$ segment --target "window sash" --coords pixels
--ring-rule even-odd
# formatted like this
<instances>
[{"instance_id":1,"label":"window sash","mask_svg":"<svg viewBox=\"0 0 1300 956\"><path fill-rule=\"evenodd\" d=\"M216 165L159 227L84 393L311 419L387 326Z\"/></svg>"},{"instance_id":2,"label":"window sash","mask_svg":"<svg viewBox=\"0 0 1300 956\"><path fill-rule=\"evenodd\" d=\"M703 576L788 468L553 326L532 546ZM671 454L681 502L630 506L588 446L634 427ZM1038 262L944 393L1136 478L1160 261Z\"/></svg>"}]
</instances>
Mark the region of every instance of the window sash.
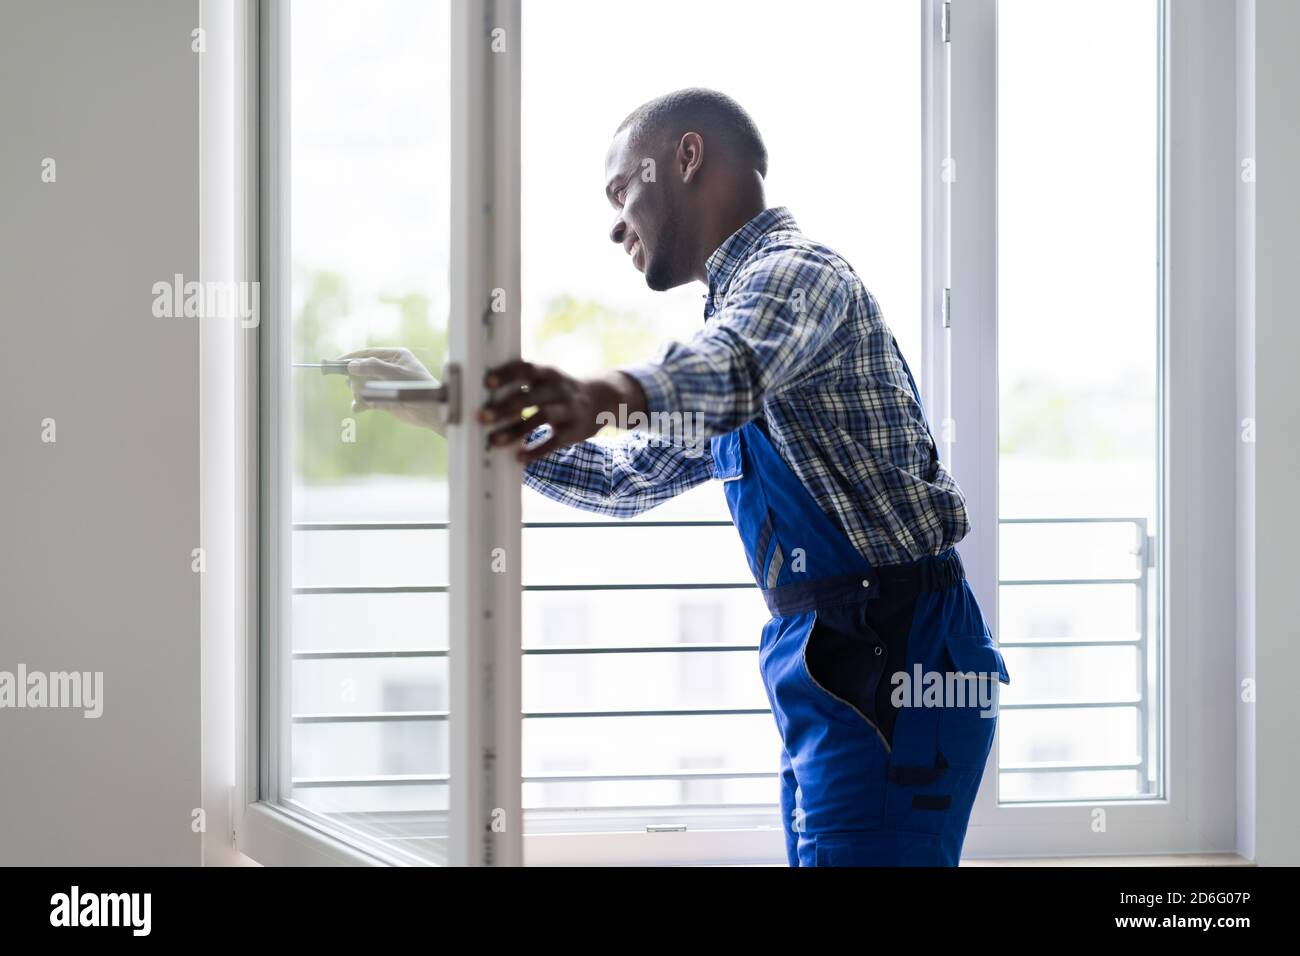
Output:
<instances>
[{"instance_id":1,"label":"window sash","mask_svg":"<svg viewBox=\"0 0 1300 956\"><path fill-rule=\"evenodd\" d=\"M1234 409L1233 376L1208 377L1196 371L1213 365L1221 318L1186 294L1232 259L1232 251L1197 212L1207 202L1231 202L1232 179L1216 184L1210 171L1167 161L1162 195L1164 243L1170 252L1163 262L1161 331L1163 539L1151 582L1166 637L1163 757L1167 783L1165 798L1062 804L998 804L997 741L971 819L964 851L968 857L1114 854L1232 850L1232 775L1223 771L1234 767L1232 695L1216 691L1224 675L1213 666L1192 667L1189 662L1206 661L1230 668L1232 620L1208 598L1226 587L1200 554L1232 554L1231 520L1205 522L1205 515L1231 514L1233 456L1220 454L1195 418L1205 407ZM941 316L929 315L941 360L931 407L962 410L961 435L945 449L956 477L967 496L973 530L960 547L975 592L996 637L998 630L997 369L996 252L996 0L952 0L947 71L931 81L950 92L950 113L946 152L936 149L930 160L956 157L958 178L946 189L947 209L937 202L931 222L935 261L951 261L951 328L943 330ZM1165 74L1161 142L1179 142L1189 156L1216 152L1218 137L1232 143L1231 97L1208 105L1201 96L1205 60L1230 92L1233 86L1231 5L1167 4L1162 7ZM1169 246L1171 235L1187 240Z\"/></svg>"},{"instance_id":2,"label":"window sash","mask_svg":"<svg viewBox=\"0 0 1300 956\"><path fill-rule=\"evenodd\" d=\"M261 248L260 447L254 482L260 474L260 622L248 630L256 668L250 668L247 691L258 703L256 719L247 720L240 755L257 769L237 796L239 849L264 862L421 862L373 838L290 800L291 665L290 595L292 418L284 372L290 362L288 100L289 3L250 0L243 10L257 26L259 82L260 222L252 228ZM444 859L454 865L516 865L522 862L520 793L519 638L520 468L503 450L484 456L485 430L471 414L448 430L451 464L450 624L451 784ZM452 43L451 270L450 361L461 367L465 407L477 406L485 394L480 384L487 368L519 356L519 0L460 0L451 6ZM494 314L490 332L482 319L493 288L506 290L507 311ZM505 29L507 53L490 54L484 21ZM493 573L492 549L506 549L506 573ZM485 826L499 812L507 825L502 830Z\"/></svg>"}]
</instances>

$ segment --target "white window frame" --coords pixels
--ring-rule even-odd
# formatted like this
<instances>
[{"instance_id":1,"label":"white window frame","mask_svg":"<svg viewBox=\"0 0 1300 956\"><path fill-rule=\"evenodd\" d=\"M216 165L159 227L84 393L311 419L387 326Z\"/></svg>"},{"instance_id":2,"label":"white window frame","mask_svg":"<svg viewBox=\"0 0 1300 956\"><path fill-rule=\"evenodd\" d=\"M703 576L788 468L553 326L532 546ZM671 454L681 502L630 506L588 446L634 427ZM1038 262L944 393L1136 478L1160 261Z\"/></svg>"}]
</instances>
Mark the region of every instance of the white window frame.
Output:
<instances>
[{"instance_id":1,"label":"white window frame","mask_svg":"<svg viewBox=\"0 0 1300 956\"><path fill-rule=\"evenodd\" d=\"M1162 144L1164 261L1161 300L1163 426L1160 471L1164 485L1164 533L1156 566L1165 586L1151 589L1163 601L1165 796L1158 799L1000 805L996 799L998 747L994 751L974 808L964 850L967 858L1212 852L1234 850L1234 775L1234 697L1223 691L1225 677L1234 674L1232 576L1213 555L1234 555L1234 456L1223 452L1222 436L1233 428L1236 401L1233 363L1221 359L1233 353L1233 278L1234 6L1209 0L1165 4ZM930 85L952 97L947 139L934 124L928 163L955 158L957 175L952 184L939 184L932 228L934 262L950 261L951 328L943 329L942 309L929 309L931 359L939 362L941 374L927 377L927 405L960 420L958 439L944 450L968 503L973 530L960 547L973 587L996 636L998 609L996 143L996 0L950 0L951 37L945 56L932 57ZM926 289L943 290L936 274ZM1104 807L1104 830L1094 825ZM1222 93L1206 96L1220 81Z\"/></svg>"},{"instance_id":2,"label":"white window frame","mask_svg":"<svg viewBox=\"0 0 1300 956\"><path fill-rule=\"evenodd\" d=\"M201 19L209 47L202 64L203 280L261 281L261 320L256 332L231 324L205 326L201 361L205 443L203 531L215 545L204 584L204 752L205 862L280 865L382 865L414 862L280 799L289 723L274 711L288 697L289 495L291 428L281 371L289 360L288 215L288 0L202 0ZM451 865L521 865L519 570L521 469L506 449L486 451L486 431L471 413L450 427L450 627L451 787L446 858ZM462 408L476 408L487 394L481 385L486 369L519 356L519 0L458 0L452 6L450 51L452 79L451 306L448 359L460 367ZM486 23L506 30L506 52L490 53ZM489 310L494 289L505 290L505 311ZM506 571L497 574L491 556L504 548ZM236 450L235 462L213 460L222 450Z\"/></svg>"},{"instance_id":3,"label":"white window frame","mask_svg":"<svg viewBox=\"0 0 1300 956\"><path fill-rule=\"evenodd\" d=\"M274 370L287 333L287 290L275 286L277 258L285 253L284 221L267 197L282 196L286 151L260 135L283 110L284 77L258 73L282 38L288 3L271 0L201 0L210 49L203 60L203 278L263 278L262 335L208 325L203 330L204 477L204 741L205 862L379 866L402 862L277 804L271 770L277 742L263 737L265 690L284 675L278 651L262 656L259 571L285 542L259 540L260 527L289 528L276 518L284 489L258 487L262 449L283 450L284 419L258 417L260 409L285 414ZM1233 608L1222 601L1224 569L1207 556L1233 553L1233 456L1221 456L1203 421L1235 410L1232 371L1207 382L1224 337L1221 315L1232 314L1232 293L1214 289L1214 270L1225 261L1215 219L1197 213L1223 189L1210 166L1177 158L1211 151L1224 132L1232 143L1232 43L1216 39L1223 17L1212 0L1179 0L1167 16L1166 141L1178 147L1166 169L1166 267L1165 474L1170 478L1164 546L1166 634L1174 636L1167 662L1167 799L1111 803L1104 834L1091 827L1093 805L996 805L996 748L967 834L966 858L1232 850L1234 797L1233 697L1213 691L1232 672ZM960 547L974 588L996 634L996 331L995 0L922 0L922 30L924 397L931 419L949 419L963 409L961 435L942 449L970 503L973 529ZM483 467L481 429L469 420L451 435L455 507L472 516L453 537L453 592L465 595L452 619L452 701L476 698L485 708L453 722L453 775L470 785L452 790L453 821L500 806L520 822L519 561L505 575L469 574L496 545L519 555L519 475L512 466ZM453 175L469 185L454 191L451 356L463 364L464 406L473 407L483 368L518 353L519 72L517 54L494 79L484 51L453 62L453 87L496 95L477 101L453 96ZM519 834L516 825L499 838L473 839L482 828L452 824L451 862L476 864L785 863L780 827L666 833ZM519 43L519 0L456 0L453 36L492 16ZM478 334L487 289L506 287L509 308L492 342ZM472 755L493 751L500 772L492 782L474 773ZM1206 105L1206 56L1228 93ZM491 193L498 225L470 213ZM482 175L484 155L506 156L492 177ZM943 325L944 289L951 289L952 328ZM494 509L470 494L471 487L494 491ZM944 159L960 163L956 183L945 182ZM497 682L494 693L482 693L493 656ZM487 608L495 610L495 631L482 628ZM282 621L283 607L269 601L270 619ZM950 17L952 43L943 41L944 16ZM230 447L235 460L213 464Z\"/></svg>"}]
</instances>

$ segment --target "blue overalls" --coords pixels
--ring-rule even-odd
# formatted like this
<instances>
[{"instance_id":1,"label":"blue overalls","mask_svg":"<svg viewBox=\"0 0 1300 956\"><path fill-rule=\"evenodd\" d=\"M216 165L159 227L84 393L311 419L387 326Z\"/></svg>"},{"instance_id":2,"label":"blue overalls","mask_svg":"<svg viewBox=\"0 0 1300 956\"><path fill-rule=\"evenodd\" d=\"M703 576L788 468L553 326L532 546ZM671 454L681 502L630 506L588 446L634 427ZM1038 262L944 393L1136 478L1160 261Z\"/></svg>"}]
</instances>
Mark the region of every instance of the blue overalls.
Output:
<instances>
[{"instance_id":1,"label":"blue overalls","mask_svg":"<svg viewBox=\"0 0 1300 956\"><path fill-rule=\"evenodd\" d=\"M722 480L733 519L745 546L750 568L772 613L760 640L760 672L782 740L780 802L789 865L957 865L973 803L995 735L997 685L1010 680L954 549L908 564L872 567L833 520L825 514L777 452L759 421L711 440L715 477ZM908 675L901 701L893 700L897 672ZM936 693L923 694L927 674L932 685L950 675ZM983 675L954 681L953 672ZM946 685L966 692L943 695Z\"/></svg>"}]
</instances>

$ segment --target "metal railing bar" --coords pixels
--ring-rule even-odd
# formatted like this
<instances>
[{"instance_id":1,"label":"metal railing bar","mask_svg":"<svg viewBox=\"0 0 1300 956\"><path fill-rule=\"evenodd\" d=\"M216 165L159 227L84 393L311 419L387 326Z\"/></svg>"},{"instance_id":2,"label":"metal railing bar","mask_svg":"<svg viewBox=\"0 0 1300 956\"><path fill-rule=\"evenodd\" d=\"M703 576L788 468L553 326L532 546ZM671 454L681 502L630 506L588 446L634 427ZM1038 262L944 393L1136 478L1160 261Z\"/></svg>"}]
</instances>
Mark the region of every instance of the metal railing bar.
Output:
<instances>
[{"instance_id":1,"label":"metal railing bar","mask_svg":"<svg viewBox=\"0 0 1300 956\"><path fill-rule=\"evenodd\" d=\"M665 590L720 590L757 589L757 585L752 582L661 583L523 585L522 592L587 592ZM304 595L448 593L448 586L431 585L427 586L302 586L292 588L292 593Z\"/></svg>"},{"instance_id":2,"label":"metal railing bar","mask_svg":"<svg viewBox=\"0 0 1300 956\"><path fill-rule=\"evenodd\" d=\"M294 522L291 530L312 532L323 531L380 531L403 530L449 530L450 524L445 521L359 521L355 522L339 521L335 522Z\"/></svg>"},{"instance_id":3,"label":"metal railing bar","mask_svg":"<svg viewBox=\"0 0 1300 956\"><path fill-rule=\"evenodd\" d=\"M683 708L679 709L647 709L568 711L538 711L521 713L522 719L563 719L631 717L734 716L771 714L770 708ZM449 719L446 711L407 711L403 712L379 712L296 714L292 716L293 723L308 724L422 721L443 721ZM1013 702L999 702L998 710L1053 710L1121 708L1139 706L1142 698L1135 696L1128 698L1097 700Z\"/></svg>"},{"instance_id":4,"label":"metal railing bar","mask_svg":"<svg viewBox=\"0 0 1300 956\"><path fill-rule=\"evenodd\" d=\"M521 589L525 592L620 591L634 590L638 591L651 590L718 590L757 589L757 585L752 582L712 583L644 583L622 584L582 584L524 585Z\"/></svg>"},{"instance_id":5,"label":"metal railing bar","mask_svg":"<svg viewBox=\"0 0 1300 956\"><path fill-rule=\"evenodd\" d=\"M1137 646L1141 644L1141 635L1136 635L1130 638L1121 638L1109 639L1105 638L1087 639L1051 639L1039 641L998 641L998 648L1040 648L1090 647Z\"/></svg>"},{"instance_id":6,"label":"metal railing bar","mask_svg":"<svg viewBox=\"0 0 1300 956\"><path fill-rule=\"evenodd\" d=\"M727 716L762 715L771 713L770 708L694 708L690 709L661 709L623 710L523 712L520 717L527 719L636 717ZM450 718L447 711L380 712L294 714L291 719L296 724L316 724L427 721L444 721Z\"/></svg>"},{"instance_id":7,"label":"metal railing bar","mask_svg":"<svg viewBox=\"0 0 1300 956\"><path fill-rule=\"evenodd\" d=\"M1142 699L1138 694L1128 697L1105 700L1046 701L1008 702L998 702L998 710L1048 710L1117 708L1138 706Z\"/></svg>"},{"instance_id":8,"label":"metal railing bar","mask_svg":"<svg viewBox=\"0 0 1300 956\"><path fill-rule=\"evenodd\" d=\"M366 650L354 649L332 650L298 650L291 652L294 660L338 660L361 659L410 659L447 657L449 653L448 649L417 648L415 649L386 649Z\"/></svg>"},{"instance_id":9,"label":"metal railing bar","mask_svg":"<svg viewBox=\"0 0 1300 956\"><path fill-rule=\"evenodd\" d=\"M764 779L778 777L777 771L684 770L613 773L588 772L524 774L524 783L541 783L600 782L686 780L707 779Z\"/></svg>"},{"instance_id":10,"label":"metal railing bar","mask_svg":"<svg viewBox=\"0 0 1300 956\"><path fill-rule=\"evenodd\" d=\"M603 528L671 528L694 527L734 527L733 522L726 520L651 520L647 521L549 521L523 522L522 526L525 530L532 529Z\"/></svg>"},{"instance_id":11,"label":"metal railing bar","mask_svg":"<svg viewBox=\"0 0 1300 956\"><path fill-rule=\"evenodd\" d=\"M313 595L356 594L405 594L446 593L450 590L448 586L428 585L420 586L300 586L291 588L292 594Z\"/></svg>"},{"instance_id":12,"label":"metal railing bar","mask_svg":"<svg viewBox=\"0 0 1300 956\"><path fill-rule=\"evenodd\" d=\"M522 522L521 527L526 530L539 529L628 528L733 527L733 522L725 520L657 520L653 521L548 521ZM311 532L336 531L382 531L405 530L442 531L451 529L448 521L408 521L388 522L384 521L364 522L337 521L333 522L294 522L291 530Z\"/></svg>"},{"instance_id":13,"label":"metal railing bar","mask_svg":"<svg viewBox=\"0 0 1300 956\"><path fill-rule=\"evenodd\" d=\"M754 582L677 582L671 583L570 584L523 585L522 592L580 592L670 590L723 590L758 589ZM360 594L400 594L447 593L449 588L445 585L393 586L300 586L292 588L292 593L304 595ZM1140 578L1106 578L1022 580L1018 579L1000 580L998 586L1117 585L1139 585L1143 582Z\"/></svg>"},{"instance_id":14,"label":"metal railing bar","mask_svg":"<svg viewBox=\"0 0 1300 956\"><path fill-rule=\"evenodd\" d=\"M706 643L692 644L680 643L678 644L626 646L592 645L561 645L542 647L525 647L522 652L526 656L536 656L592 654L660 653L712 653L746 651L751 652L759 650L759 644L738 644Z\"/></svg>"},{"instance_id":15,"label":"metal railing bar","mask_svg":"<svg viewBox=\"0 0 1300 956\"><path fill-rule=\"evenodd\" d=\"M1066 517L1062 518L998 518L999 524L1145 524L1147 519L1139 517Z\"/></svg>"},{"instance_id":16,"label":"metal railing bar","mask_svg":"<svg viewBox=\"0 0 1300 956\"><path fill-rule=\"evenodd\" d=\"M522 649L523 656L564 656L594 654L687 653L756 652L760 645L710 643L682 644L621 646L601 645L559 645L543 647L526 647ZM331 650L300 650L292 652L294 660L338 660L447 658L449 653L448 649L419 648L401 650L385 649L373 650L353 649Z\"/></svg>"},{"instance_id":17,"label":"metal railing bar","mask_svg":"<svg viewBox=\"0 0 1300 956\"><path fill-rule=\"evenodd\" d=\"M715 708L620 710L580 711L556 711L526 712L521 716L525 719L640 717L718 716L767 715L771 713L770 708Z\"/></svg>"},{"instance_id":18,"label":"metal railing bar","mask_svg":"<svg viewBox=\"0 0 1300 956\"><path fill-rule=\"evenodd\" d=\"M1142 758L1135 757L1127 760L1104 763L1092 763L1085 761L1051 761L1039 763L1018 763L999 766L999 772L1012 773L1047 773L1137 770L1142 766Z\"/></svg>"},{"instance_id":19,"label":"metal railing bar","mask_svg":"<svg viewBox=\"0 0 1300 956\"><path fill-rule=\"evenodd\" d=\"M291 718L293 723L306 724L393 722L440 721L448 720L450 714L446 711L393 711L383 712L294 714Z\"/></svg>"},{"instance_id":20,"label":"metal railing bar","mask_svg":"<svg viewBox=\"0 0 1300 956\"><path fill-rule=\"evenodd\" d=\"M1056 586L1079 585L1140 585L1143 579L1140 575L1136 577L1124 578L1066 578L1044 579L999 579L998 586L1043 586L1047 585Z\"/></svg>"}]
</instances>

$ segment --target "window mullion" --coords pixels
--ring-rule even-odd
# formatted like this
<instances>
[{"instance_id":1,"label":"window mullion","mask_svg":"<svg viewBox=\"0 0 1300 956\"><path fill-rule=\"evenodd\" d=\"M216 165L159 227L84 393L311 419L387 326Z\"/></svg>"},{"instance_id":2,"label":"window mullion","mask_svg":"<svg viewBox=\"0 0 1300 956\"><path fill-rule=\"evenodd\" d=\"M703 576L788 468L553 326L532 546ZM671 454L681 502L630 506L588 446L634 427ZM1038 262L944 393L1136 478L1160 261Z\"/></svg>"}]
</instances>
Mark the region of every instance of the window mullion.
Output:
<instances>
[{"instance_id":1,"label":"window mullion","mask_svg":"<svg viewBox=\"0 0 1300 956\"><path fill-rule=\"evenodd\" d=\"M971 530L959 547L968 576L991 631L997 636L997 475L996 198L995 102L996 98L995 0L955 0L950 5L951 41L942 45L948 61L948 154L943 157L942 171L949 198L947 238L949 258L950 317L948 327L936 332L935 341L943 349L946 386L940 431L950 469L965 494ZM972 815L973 827L990 817L996 805L997 740Z\"/></svg>"}]
</instances>

